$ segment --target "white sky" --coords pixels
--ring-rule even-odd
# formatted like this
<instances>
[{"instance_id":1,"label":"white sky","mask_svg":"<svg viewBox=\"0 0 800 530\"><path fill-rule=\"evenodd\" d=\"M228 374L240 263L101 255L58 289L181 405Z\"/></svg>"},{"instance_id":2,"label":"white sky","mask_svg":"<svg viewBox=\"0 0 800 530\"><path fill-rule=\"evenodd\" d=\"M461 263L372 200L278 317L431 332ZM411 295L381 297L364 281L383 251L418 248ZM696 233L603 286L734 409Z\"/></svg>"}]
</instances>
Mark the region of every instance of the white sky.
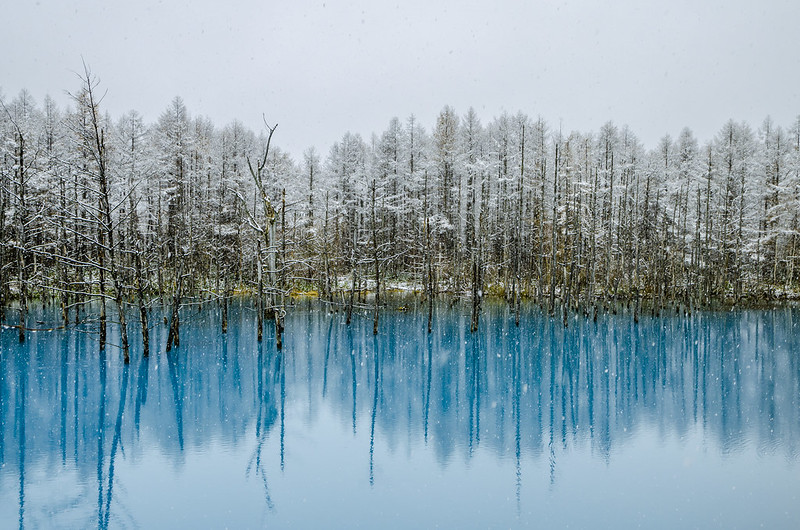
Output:
<instances>
[{"instance_id":1,"label":"white sky","mask_svg":"<svg viewBox=\"0 0 800 530\"><path fill-rule=\"evenodd\" d=\"M368 140L372 132L382 132L393 115L405 120L412 112L429 131L443 105L450 104L461 114L474 105L484 123L504 110L543 116L552 127L594 132L607 120L629 125L649 148L668 132L674 137L687 125L701 141L710 140L727 119L745 120L757 128L767 115L787 127L800 112L800 0L741 0L489 1L404 0L397 2L360 1L226 0L209 1L99 0L13 0L4 9L0 45L0 91L8 100L27 87L39 103L48 92L63 106L69 101L64 91L77 89L82 56L107 91L105 107L116 118L129 109L137 109L149 123L155 121L176 94L182 97L192 115L208 115L219 128L236 118L258 132L262 113L280 125L274 141L300 160L303 149L314 144L322 154L347 130L360 133Z\"/></svg>"}]
</instances>

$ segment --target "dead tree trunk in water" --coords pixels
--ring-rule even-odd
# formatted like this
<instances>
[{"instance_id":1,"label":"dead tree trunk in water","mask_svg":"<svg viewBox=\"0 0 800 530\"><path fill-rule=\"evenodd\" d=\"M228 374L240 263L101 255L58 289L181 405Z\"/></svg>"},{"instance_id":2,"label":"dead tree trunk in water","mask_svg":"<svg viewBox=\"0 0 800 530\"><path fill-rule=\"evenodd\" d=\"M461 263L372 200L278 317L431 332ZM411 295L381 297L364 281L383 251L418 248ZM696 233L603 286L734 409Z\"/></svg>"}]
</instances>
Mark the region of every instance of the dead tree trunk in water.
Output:
<instances>
[{"instance_id":1,"label":"dead tree trunk in water","mask_svg":"<svg viewBox=\"0 0 800 530\"><path fill-rule=\"evenodd\" d=\"M274 212L268 221L267 230L267 237L265 241L265 245L267 268L267 279L268 285L265 291L266 296L265 317L272 320L277 324L276 298L276 294L278 287L276 279L277 277L276 270L277 266L276 253L276 236L275 225L277 212Z\"/></svg>"},{"instance_id":2,"label":"dead tree trunk in water","mask_svg":"<svg viewBox=\"0 0 800 530\"><path fill-rule=\"evenodd\" d=\"M351 253L352 269L352 277L351 286L346 313L346 324L350 325L352 317L352 314L355 296L356 286L358 282L357 269L355 258L356 232L354 227L353 232L353 249Z\"/></svg>"},{"instance_id":3,"label":"dead tree trunk in water","mask_svg":"<svg viewBox=\"0 0 800 530\"><path fill-rule=\"evenodd\" d=\"M26 169L25 165L26 145L26 140L22 130L6 106L0 101L2 107L16 131L17 142L14 153L15 173L17 188L17 202L16 217L18 242L16 255L19 290L19 312L18 339L20 343L24 343L26 338L27 300L27 285L28 281L26 265L27 227L28 223L26 199ZM6 287L0 284L0 290Z\"/></svg>"},{"instance_id":4,"label":"dead tree trunk in water","mask_svg":"<svg viewBox=\"0 0 800 530\"><path fill-rule=\"evenodd\" d=\"M558 198L558 182L559 160L559 145L556 143L555 150L554 179L553 184L553 204L551 242L551 248L552 252L550 268L550 291L549 312L552 317L555 313L555 295L557 264L557 242Z\"/></svg>"},{"instance_id":5,"label":"dead tree trunk in water","mask_svg":"<svg viewBox=\"0 0 800 530\"><path fill-rule=\"evenodd\" d=\"M279 285L280 306L277 309L275 314L276 340L276 349L282 350L282 337L284 328L286 285L286 228L285 221L286 203L285 196L285 187L282 191L281 218L281 263ZM273 264L272 271L276 270Z\"/></svg>"},{"instance_id":6,"label":"dead tree trunk in water","mask_svg":"<svg viewBox=\"0 0 800 530\"><path fill-rule=\"evenodd\" d=\"M376 200L376 182L373 178L371 193L372 197L372 227L373 249L373 254L375 281L374 315L373 328L373 335L377 335L379 318L380 290L380 267L378 253L377 229L376 208L375 204Z\"/></svg>"},{"instance_id":7,"label":"dead tree trunk in water","mask_svg":"<svg viewBox=\"0 0 800 530\"><path fill-rule=\"evenodd\" d=\"M472 303L471 324L470 331L474 333L478 329L479 321L479 312L480 304L478 283L479 267L477 257L473 257L472 270Z\"/></svg>"},{"instance_id":8,"label":"dead tree trunk in water","mask_svg":"<svg viewBox=\"0 0 800 530\"><path fill-rule=\"evenodd\" d=\"M99 275L98 286L100 301L99 334L99 350L105 350L107 339L107 312L105 294L105 263L103 245L104 247L103 235L100 231L98 235L99 246L97 255L99 267L98 266Z\"/></svg>"},{"instance_id":9,"label":"dead tree trunk in water","mask_svg":"<svg viewBox=\"0 0 800 530\"><path fill-rule=\"evenodd\" d=\"M145 285L141 255L141 248L137 250L135 259L137 290L137 294L143 344L143 357L149 357L149 332L148 313L145 304L145 294L144 285Z\"/></svg>"},{"instance_id":10,"label":"dead tree trunk in water","mask_svg":"<svg viewBox=\"0 0 800 530\"><path fill-rule=\"evenodd\" d=\"M6 246L5 241L7 232L6 217L6 208L9 201L7 198L8 192L4 186L0 186L0 264L7 263L6 250ZM5 267L0 266L0 326L5 320L5 307L7 299L7 283Z\"/></svg>"},{"instance_id":11,"label":"dead tree trunk in water","mask_svg":"<svg viewBox=\"0 0 800 530\"><path fill-rule=\"evenodd\" d=\"M574 256L568 268L564 266L564 274L565 278L564 285L564 299L562 303L562 309L563 323L564 327L568 327L568 318L569 306L571 302L573 277L575 264Z\"/></svg>"},{"instance_id":12,"label":"dead tree trunk in water","mask_svg":"<svg viewBox=\"0 0 800 530\"><path fill-rule=\"evenodd\" d=\"M429 335L432 331L432 326L433 304L435 293L435 282L432 264L429 257L428 266L428 281L427 285L428 301L428 312L427 327Z\"/></svg>"},{"instance_id":13,"label":"dead tree trunk in water","mask_svg":"<svg viewBox=\"0 0 800 530\"><path fill-rule=\"evenodd\" d=\"M26 274L27 273L25 256L26 248L26 228L27 222L25 198L24 155L24 139L21 132L19 134L19 156L18 183L19 211L17 217L18 228L19 246L17 250L17 258L19 289L19 328L18 339L20 343L24 343L26 338L27 296L27 286L28 280Z\"/></svg>"},{"instance_id":14,"label":"dead tree trunk in water","mask_svg":"<svg viewBox=\"0 0 800 530\"><path fill-rule=\"evenodd\" d=\"M262 202L264 220L262 224L256 223L256 212L252 213L251 218L254 222L254 227L263 235L268 268L267 273L270 285L268 286L269 294L268 307L259 307L259 340L261 340L262 332L263 316L265 312L274 320L276 327L277 348L281 340L278 336L281 330L280 318L275 310L274 297L276 290L276 260L275 231L276 211L270 200L263 182L263 177L267 163L272 137L278 125L271 127L264 121L269 132L263 155L254 167L249 157L247 159L248 168L255 183ZM259 257L259 305L263 304L264 299L263 278L263 262Z\"/></svg>"},{"instance_id":15,"label":"dead tree trunk in water","mask_svg":"<svg viewBox=\"0 0 800 530\"><path fill-rule=\"evenodd\" d=\"M229 281L226 275L223 279L223 286L222 291L223 291L221 303L222 303L222 313L221 332L226 335L228 328L228 315L229 295L230 297L229 288Z\"/></svg>"},{"instance_id":16,"label":"dead tree trunk in water","mask_svg":"<svg viewBox=\"0 0 800 530\"><path fill-rule=\"evenodd\" d=\"M66 226L65 215L59 220L58 231L58 236L60 241L59 248L59 262L57 266L60 279L63 290L60 295L62 318L64 327L69 326L69 309L70 305L69 292L69 282L66 262L67 254L67 244L68 236ZM67 212L66 189L66 184L65 179L61 178L59 184L59 204L62 212ZM0 306L2 297L0 293Z\"/></svg>"},{"instance_id":17,"label":"dead tree trunk in water","mask_svg":"<svg viewBox=\"0 0 800 530\"><path fill-rule=\"evenodd\" d=\"M124 285L119 265L115 240L115 232L110 201L109 178L107 167L107 153L98 112L98 101L93 93L98 83L92 77L89 69L85 65L83 79L86 98L75 97L76 102L86 105L90 121L86 135L81 134L83 144L94 159L96 173L97 195L99 204L98 237L97 244L101 307L100 338L100 348L104 350L106 338L105 270L108 270L114 291L114 300L116 305L124 360L126 364L130 362L125 305ZM106 265L106 255L109 261Z\"/></svg>"},{"instance_id":18,"label":"dead tree trunk in water","mask_svg":"<svg viewBox=\"0 0 800 530\"><path fill-rule=\"evenodd\" d=\"M431 239L429 214L428 205L428 175L426 170L424 180L424 212L425 216L424 221L425 252L426 266L426 277L425 285L428 304L428 317L427 328L429 335L432 331L432 319L433 307L434 285L432 261Z\"/></svg>"},{"instance_id":19,"label":"dead tree trunk in water","mask_svg":"<svg viewBox=\"0 0 800 530\"><path fill-rule=\"evenodd\" d=\"M479 226L477 240L477 249L473 249L473 262L472 295L472 307L471 332L477 332L479 324L479 317L481 309L481 303L483 294L482 261L481 262L482 254L483 220L483 215L481 215L479 221Z\"/></svg>"},{"instance_id":20,"label":"dead tree trunk in water","mask_svg":"<svg viewBox=\"0 0 800 530\"><path fill-rule=\"evenodd\" d=\"M258 267L257 276L258 288L257 295L258 297L256 305L257 315L257 338L258 342L261 342L263 337L263 324L265 309L263 275L263 270L260 240L257 243L257 269Z\"/></svg>"},{"instance_id":21,"label":"dead tree trunk in water","mask_svg":"<svg viewBox=\"0 0 800 530\"><path fill-rule=\"evenodd\" d=\"M517 225L515 233L513 236L514 267L513 276L513 308L515 316L515 326L519 327L520 319L521 293L519 292L521 288L521 279L520 268L522 237L523 223L522 219L523 213L524 180L525 154L525 126L523 122L521 129L520 168L518 190L517 221Z\"/></svg>"},{"instance_id":22,"label":"dead tree trunk in water","mask_svg":"<svg viewBox=\"0 0 800 530\"><path fill-rule=\"evenodd\" d=\"M167 340L166 349L167 353L171 351L173 344L176 348L179 347L180 342L179 333L179 311L182 300L183 266L183 260L181 259L178 264L178 271L176 281L176 288L173 299L172 309Z\"/></svg>"}]
</instances>

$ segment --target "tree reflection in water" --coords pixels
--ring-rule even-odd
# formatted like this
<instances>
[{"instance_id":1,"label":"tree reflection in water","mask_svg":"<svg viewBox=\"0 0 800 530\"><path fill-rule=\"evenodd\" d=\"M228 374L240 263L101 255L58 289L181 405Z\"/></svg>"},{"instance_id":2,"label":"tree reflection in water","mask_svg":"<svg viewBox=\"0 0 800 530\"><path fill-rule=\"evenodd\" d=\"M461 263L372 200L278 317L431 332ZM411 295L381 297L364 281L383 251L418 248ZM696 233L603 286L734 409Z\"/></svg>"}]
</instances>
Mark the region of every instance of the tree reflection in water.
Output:
<instances>
[{"instance_id":1,"label":"tree reflection in water","mask_svg":"<svg viewBox=\"0 0 800 530\"><path fill-rule=\"evenodd\" d=\"M547 461L551 488L559 482L560 461L585 446L594 458L607 463L643 430L681 439L697 428L708 445L722 454L782 454L788 462L796 462L800 437L800 337L795 328L799 313L792 308L769 311L707 313L652 319L642 316L637 325L628 313L571 321L569 327L528 307L518 329L505 306L488 306L478 333L469 334L468 311L438 307L433 333L428 335L426 313L386 313L374 338L371 317L356 318L348 328L339 314L301 309L288 313L283 351L275 351L268 335L262 343L256 342L254 316L233 303L227 335L218 334L219 316L212 308L190 314L179 349L147 359L134 350L129 368L113 348L100 353L92 336L80 329L37 335L20 347L12 330L3 330L0 370L0 508L6 516L13 502L19 526L134 526L138 516L127 508L125 475L119 468L120 459L134 466L155 451L181 470L187 453L212 447L245 448L250 456L242 473L260 481L266 510L276 509L270 479L306 456L291 452L298 431L287 431L287 423L312 426L330 415L356 439L368 435L364 480L374 487L392 477L381 474L380 457L401 447L424 447L444 469L456 459L471 460L479 449L513 462L513 484L518 512L524 487L524 461L534 459ZM270 467L264 456L269 439L278 436L279 466ZM52 488L53 494L35 497L48 500L32 504L31 490ZM165 329L154 328L154 343L163 344ZM86 489L94 480L96 495Z\"/></svg>"}]
</instances>

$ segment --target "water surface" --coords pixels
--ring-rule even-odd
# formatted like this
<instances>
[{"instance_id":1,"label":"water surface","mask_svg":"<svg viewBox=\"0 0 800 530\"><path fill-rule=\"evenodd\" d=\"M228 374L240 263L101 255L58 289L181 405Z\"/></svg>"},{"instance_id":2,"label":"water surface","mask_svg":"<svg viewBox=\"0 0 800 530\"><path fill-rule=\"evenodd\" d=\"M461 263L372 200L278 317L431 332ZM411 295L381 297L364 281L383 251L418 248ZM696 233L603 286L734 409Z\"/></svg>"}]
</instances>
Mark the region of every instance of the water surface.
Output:
<instances>
[{"instance_id":1,"label":"water surface","mask_svg":"<svg viewBox=\"0 0 800 530\"><path fill-rule=\"evenodd\" d=\"M20 347L14 329L3 329L0 341L0 517L4 527L113 528L408 527L735 528L796 528L800 517L800 310L696 313L690 317L642 318L637 326L627 314L572 320L568 328L530 308L517 329L504 306L488 306L477 334L470 334L467 310L438 307L433 334L426 334L426 315L413 311L384 313L377 338L373 336L371 315L357 315L349 328L340 314L300 309L288 313L284 350L278 353L268 332L262 344L256 341L254 313L235 304L228 335L219 334L219 315L215 307L185 311L180 349L143 359L136 349L127 368L115 347L101 353L90 324L66 331L36 332ZM156 326L153 337L164 349L166 326ZM47 322L58 317L42 311L33 318Z\"/></svg>"}]
</instances>

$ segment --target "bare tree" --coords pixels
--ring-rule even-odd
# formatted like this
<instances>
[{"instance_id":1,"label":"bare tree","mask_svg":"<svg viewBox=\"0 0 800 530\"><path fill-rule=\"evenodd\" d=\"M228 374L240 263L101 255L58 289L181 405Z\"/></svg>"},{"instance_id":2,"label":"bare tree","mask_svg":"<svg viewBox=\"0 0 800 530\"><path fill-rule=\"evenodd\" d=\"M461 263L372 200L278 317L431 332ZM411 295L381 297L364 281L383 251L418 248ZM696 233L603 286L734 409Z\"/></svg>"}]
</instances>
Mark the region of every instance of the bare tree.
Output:
<instances>
[{"instance_id":1,"label":"bare tree","mask_svg":"<svg viewBox=\"0 0 800 530\"><path fill-rule=\"evenodd\" d=\"M98 258L97 269L100 276L100 295L104 310L105 287L103 278L106 272L109 274L113 289L113 299L116 305L119 322L121 345L125 364L130 362L125 299L127 295L119 259L119 250L116 240L117 224L113 218L110 196L110 179L105 136L98 110L102 97L98 98L96 91L99 82L93 76L88 66L84 65L84 72L81 78L83 85L81 95L73 98L78 105L84 106L89 120L88 127L79 129L81 143L90 155L94 165L94 175L98 204L96 208L98 236L95 242L98 250Z\"/></svg>"},{"instance_id":2,"label":"bare tree","mask_svg":"<svg viewBox=\"0 0 800 530\"><path fill-rule=\"evenodd\" d=\"M276 258L277 252L275 223L277 219L277 212L270 199L264 181L272 137L278 125L270 127L264 119L268 135L263 151L263 155L258 158L255 168L249 156L247 160L248 168L256 186L256 190L261 202L262 212L260 224L255 211L250 212L251 224L262 237L264 246L263 250L266 254L266 260L262 259L260 251L259 256L258 284L259 288L258 296L260 306L258 320L258 340L262 338L263 315L265 314L273 319L275 323L277 344L281 345L282 321L282 309L276 310L274 297L277 290L276 279ZM265 271L268 281L268 293L265 297L263 278Z\"/></svg>"}]
</instances>

